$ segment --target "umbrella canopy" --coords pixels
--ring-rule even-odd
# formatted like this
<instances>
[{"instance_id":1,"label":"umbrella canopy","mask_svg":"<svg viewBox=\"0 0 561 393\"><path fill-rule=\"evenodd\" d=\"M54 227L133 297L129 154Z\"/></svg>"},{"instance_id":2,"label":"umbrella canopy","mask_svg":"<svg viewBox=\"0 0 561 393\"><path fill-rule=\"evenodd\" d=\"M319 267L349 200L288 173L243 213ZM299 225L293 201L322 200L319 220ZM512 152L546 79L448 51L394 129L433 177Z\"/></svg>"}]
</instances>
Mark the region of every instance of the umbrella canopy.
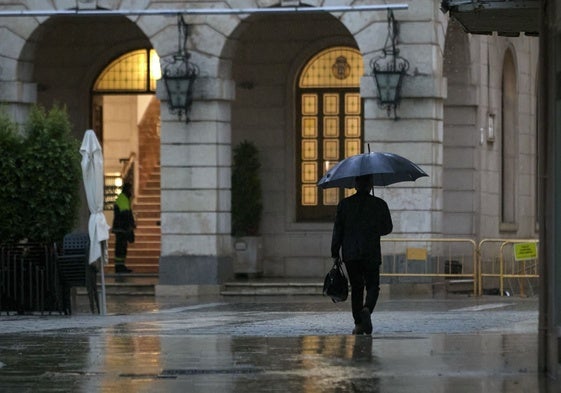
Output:
<instances>
[{"instance_id":1,"label":"umbrella canopy","mask_svg":"<svg viewBox=\"0 0 561 393\"><path fill-rule=\"evenodd\" d=\"M103 214L104 196L104 187L103 158L101 146L93 130L87 130L84 136L80 150L82 157L81 164L85 191L90 213L88 228L90 240L90 247L89 262L93 263L103 256L103 263L108 259L102 253L102 249L101 242L109 240L109 227Z\"/></svg>"},{"instance_id":2,"label":"umbrella canopy","mask_svg":"<svg viewBox=\"0 0 561 393\"><path fill-rule=\"evenodd\" d=\"M318 182L318 186L322 188L331 188L336 187L353 188L355 185L355 177L365 175L373 175L374 186L385 186L396 183L406 181L415 181L418 177L428 176L419 166L407 159L396 154L384 152L369 152L346 158L329 170L322 179Z\"/></svg>"}]
</instances>

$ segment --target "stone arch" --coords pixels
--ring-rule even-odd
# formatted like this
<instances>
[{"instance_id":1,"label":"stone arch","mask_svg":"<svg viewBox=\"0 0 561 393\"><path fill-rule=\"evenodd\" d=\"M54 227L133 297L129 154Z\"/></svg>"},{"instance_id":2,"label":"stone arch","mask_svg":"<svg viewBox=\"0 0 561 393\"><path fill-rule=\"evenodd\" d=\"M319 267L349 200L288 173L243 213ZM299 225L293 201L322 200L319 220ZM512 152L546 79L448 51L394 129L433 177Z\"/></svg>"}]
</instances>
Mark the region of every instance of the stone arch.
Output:
<instances>
[{"instance_id":1,"label":"stone arch","mask_svg":"<svg viewBox=\"0 0 561 393\"><path fill-rule=\"evenodd\" d=\"M135 22L125 16L68 16L61 15L50 17L40 24L35 25L21 48L17 79L33 91L32 99L22 100L18 103L23 120L29 104L37 103L48 108L56 103L67 108L76 139L81 140L85 130L92 127L92 104L91 91L93 83L101 71L111 60L128 51L141 48L151 48L151 41ZM83 230L87 227L88 210L84 195L82 201L78 226Z\"/></svg>"},{"instance_id":2,"label":"stone arch","mask_svg":"<svg viewBox=\"0 0 561 393\"><path fill-rule=\"evenodd\" d=\"M262 173L264 196L264 218L262 224L263 233L267 234L264 243L264 274L298 275L295 269L310 269L307 274L320 275L321 264L297 267L291 261L300 258L301 249L296 247L277 248L291 237L290 232L296 229L294 200L295 166L294 111L295 87L300 70L313 55L331 46L346 45L359 48L353 36L340 20L328 13L309 14L253 15L244 20L231 35L231 41L225 45L232 60L232 78L236 87L236 98L232 103L231 128L233 145L245 139L254 141L258 147L262 162ZM321 255L319 248L308 253Z\"/></svg>"},{"instance_id":3,"label":"stone arch","mask_svg":"<svg viewBox=\"0 0 561 393\"><path fill-rule=\"evenodd\" d=\"M386 23L387 17L385 11L374 11L361 14L361 18L353 18L344 13L332 14L326 12L321 14L339 22L339 25L345 29L345 34L339 36L335 33L329 38L335 41L339 40L340 45L349 45L357 48L364 56L365 71L369 65L369 56L379 50L386 35ZM238 38L243 35L250 25L260 18L272 18L272 15L243 15L230 18L236 18L235 23L222 24L220 32L226 39L223 47L219 54L213 54L219 57L219 70L227 73L229 69L229 63L239 43ZM193 38L193 42L203 42L200 47L204 46L205 36L198 25L193 33L201 40ZM258 2L254 0L247 0L242 4L238 4L238 8L259 8ZM308 1L298 5L303 7L308 6L313 7L318 5ZM211 21L207 27L216 31L219 27L219 23L213 25ZM317 41L310 45L319 49L323 45ZM345 0L343 5L353 5L353 1ZM314 14L306 13L305 17L313 18ZM378 41L371 38L377 36L383 37ZM278 7L280 3L270 5ZM352 39L349 44L349 35ZM213 32L212 36L217 35ZM206 40L212 41L212 38Z\"/></svg>"},{"instance_id":4,"label":"stone arch","mask_svg":"<svg viewBox=\"0 0 561 393\"><path fill-rule=\"evenodd\" d=\"M0 57L2 60L2 67L0 67L0 95L4 108L10 112L15 120L20 123L25 121L28 106L36 101L36 90L32 80L33 62L33 57L29 48L33 48L33 42L30 46L30 37L38 25L37 21L33 19L25 19L23 23L21 19L11 18L5 20L4 28L0 30L0 42L4 43L2 53Z\"/></svg>"},{"instance_id":5,"label":"stone arch","mask_svg":"<svg viewBox=\"0 0 561 393\"><path fill-rule=\"evenodd\" d=\"M55 16L48 19L34 30L22 49L22 60L20 70L20 78L35 83L37 90L36 102L42 105L49 106L56 102L67 106L72 122L77 130L83 131L90 125L89 106L89 92L94 79L108 61L123 52L141 47L151 48L150 41L136 25L127 18L118 16L98 17L86 17ZM60 70L65 70L62 76Z\"/></svg>"},{"instance_id":6,"label":"stone arch","mask_svg":"<svg viewBox=\"0 0 561 393\"><path fill-rule=\"evenodd\" d=\"M518 92L517 69L515 57L515 53L512 48L507 48L504 53L502 64L500 119L501 185L500 193L501 197L500 209L501 219L501 224L504 230L515 230L517 221L516 212L517 179L518 143L519 138L517 125L518 105Z\"/></svg>"}]
</instances>

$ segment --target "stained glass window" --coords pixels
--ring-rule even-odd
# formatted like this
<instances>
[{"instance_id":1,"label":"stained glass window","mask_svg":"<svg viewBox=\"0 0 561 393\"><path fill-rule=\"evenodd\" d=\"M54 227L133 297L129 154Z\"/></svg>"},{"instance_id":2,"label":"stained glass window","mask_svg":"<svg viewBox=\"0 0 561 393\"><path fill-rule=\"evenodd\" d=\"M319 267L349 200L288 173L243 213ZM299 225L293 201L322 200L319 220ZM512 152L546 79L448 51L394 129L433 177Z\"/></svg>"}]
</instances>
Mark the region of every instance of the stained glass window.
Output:
<instances>
[{"instance_id":1,"label":"stained glass window","mask_svg":"<svg viewBox=\"0 0 561 393\"><path fill-rule=\"evenodd\" d=\"M364 73L362 56L356 49L347 47L336 47L322 51L311 59L304 67L299 80L298 101L297 108L299 108L297 125L301 128L297 131L299 142L297 169L299 186L297 216L299 221L333 221L336 206L341 199L352 194L354 190L327 189L323 191L317 187L317 182L326 172L344 158L361 153L363 143L362 118L362 100L360 96L360 79Z\"/></svg>"},{"instance_id":2,"label":"stained glass window","mask_svg":"<svg viewBox=\"0 0 561 393\"><path fill-rule=\"evenodd\" d=\"M299 86L302 88L308 88L327 87L331 88L342 87L356 87L360 86L360 79L363 75L363 64L362 57L356 49L347 47L335 47L322 51L311 59L304 68L300 78Z\"/></svg>"},{"instance_id":3,"label":"stained glass window","mask_svg":"<svg viewBox=\"0 0 561 393\"><path fill-rule=\"evenodd\" d=\"M139 92L154 93L156 89L156 82L160 77L160 72L159 59L156 53L153 49L141 49L124 54L110 63L99 76L94 85L94 92Z\"/></svg>"}]
</instances>

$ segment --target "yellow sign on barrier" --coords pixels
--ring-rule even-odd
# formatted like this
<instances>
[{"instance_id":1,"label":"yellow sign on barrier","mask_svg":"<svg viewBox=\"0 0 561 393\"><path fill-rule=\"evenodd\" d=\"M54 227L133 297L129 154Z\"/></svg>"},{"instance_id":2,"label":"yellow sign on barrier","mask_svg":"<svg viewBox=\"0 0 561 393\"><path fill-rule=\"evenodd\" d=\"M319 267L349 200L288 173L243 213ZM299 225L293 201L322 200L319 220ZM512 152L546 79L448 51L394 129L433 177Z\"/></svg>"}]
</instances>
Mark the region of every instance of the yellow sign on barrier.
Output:
<instances>
[{"instance_id":1,"label":"yellow sign on barrier","mask_svg":"<svg viewBox=\"0 0 561 393\"><path fill-rule=\"evenodd\" d=\"M419 260L423 261L427 260L427 249L425 248L407 248L406 253L408 261L409 260Z\"/></svg>"},{"instance_id":2,"label":"yellow sign on barrier","mask_svg":"<svg viewBox=\"0 0 561 393\"><path fill-rule=\"evenodd\" d=\"M514 245L514 255L516 261L536 259L537 257L537 248L536 243L518 243Z\"/></svg>"}]
</instances>

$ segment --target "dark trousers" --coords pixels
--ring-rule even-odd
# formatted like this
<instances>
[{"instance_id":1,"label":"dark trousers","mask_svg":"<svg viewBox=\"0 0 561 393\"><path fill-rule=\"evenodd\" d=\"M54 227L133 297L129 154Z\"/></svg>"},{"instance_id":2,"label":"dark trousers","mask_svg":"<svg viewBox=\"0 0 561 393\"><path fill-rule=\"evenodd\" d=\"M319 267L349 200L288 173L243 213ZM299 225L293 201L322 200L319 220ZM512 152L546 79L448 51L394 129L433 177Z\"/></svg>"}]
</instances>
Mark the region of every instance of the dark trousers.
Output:
<instances>
[{"instance_id":1,"label":"dark trousers","mask_svg":"<svg viewBox=\"0 0 561 393\"><path fill-rule=\"evenodd\" d=\"M128 244L128 237L126 233L122 232L115 233L116 237L115 252L115 265L124 265L127 254Z\"/></svg>"},{"instance_id":2,"label":"dark trousers","mask_svg":"<svg viewBox=\"0 0 561 393\"><path fill-rule=\"evenodd\" d=\"M361 322L360 313L363 308L367 306L371 314L376 305L379 296L380 274L380 267L379 263L373 260L353 260L349 261L345 261L346 269L348 274L351 287L351 299L352 313L355 323L358 324ZM366 297L363 296L366 289Z\"/></svg>"}]
</instances>

